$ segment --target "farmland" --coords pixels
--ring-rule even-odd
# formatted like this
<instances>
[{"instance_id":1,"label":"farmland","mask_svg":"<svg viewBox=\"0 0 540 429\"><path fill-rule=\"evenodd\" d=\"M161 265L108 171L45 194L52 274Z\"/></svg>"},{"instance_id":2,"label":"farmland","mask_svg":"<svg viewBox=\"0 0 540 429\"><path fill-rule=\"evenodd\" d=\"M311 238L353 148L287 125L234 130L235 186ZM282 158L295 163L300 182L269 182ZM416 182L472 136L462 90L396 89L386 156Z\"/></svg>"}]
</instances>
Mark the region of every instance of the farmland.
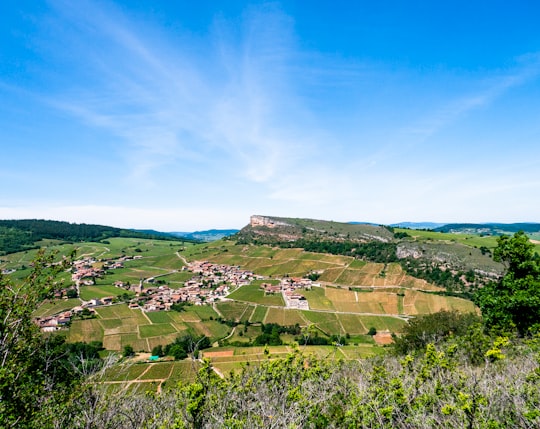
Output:
<instances>
[{"instance_id":1,"label":"farmland","mask_svg":"<svg viewBox=\"0 0 540 429\"><path fill-rule=\"evenodd\" d=\"M214 346L202 352L221 375L238 370L248 362L252 364L286 355L299 346L304 353L326 358L357 359L378 354L384 350L366 333L373 328L380 332L399 333L410 317L442 310L476 311L473 304L467 300L438 294L442 289L405 273L398 263L373 263L340 255L330 255L306 252L301 249L284 249L268 246L238 245L228 240L196 245L173 242L125 238L111 238L105 243L81 243L77 245L77 257L118 258L127 255L138 258L124 261L122 268L110 270L103 276L95 278L95 285L80 287L80 298L85 301L115 296L116 304L96 307L94 318L73 319L66 334L68 341L100 341L107 351L119 352L129 345L138 353L147 353L159 345L166 346L185 334L208 336ZM172 289L180 288L194 275L183 268L187 263L195 260L238 266L265 278L232 289L225 298L210 305L187 305L179 311L146 312L129 306L121 301L135 296L135 292L113 286L116 281L138 284L143 279L153 278ZM188 360L177 362L138 363L106 376L111 389L137 389L157 391L193 378L198 364ZM289 326L298 325L327 338L335 334L349 337L349 345L339 347L298 345L293 335L282 334L284 345L265 348L250 346L261 333L262 326L267 324ZM309 310L287 308L281 293L267 293L260 288L261 283L279 284L281 278L303 277L311 273L318 273L319 278L315 286L297 291L308 301ZM2 269L17 268L16 275L22 278L32 258L32 251L4 256L1 263ZM36 311L35 316L48 316L80 305L81 299L48 300ZM75 245L56 246L62 252L69 253ZM70 283L70 273L62 273L64 283ZM145 282L144 288L155 286ZM420 238L428 242L430 237Z\"/></svg>"},{"instance_id":2,"label":"farmland","mask_svg":"<svg viewBox=\"0 0 540 429\"><path fill-rule=\"evenodd\" d=\"M237 264L267 278L266 282L276 284L282 276L302 276L315 271L320 273L320 285L301 291L309 304L309 311L286 309L281 293L267 294L259 287L263 280L234 289L224 300L212 306L189 306L182 312L143 312L137 309L129 309L125 303L97 309L97 319L73 320L68 335L69 341L98 340L109 350L120 350L128 344L141 351L150 351L155 345L171 343L176 336L188 333L208 335L214 342L231 335L231 327L219 322L220 318L241 323L277 323L281 325L313 325L325 334L344 333L363 335L372 327L397 333L408 317L443 310L475 311L473 304L463 299L428 293L442 290L426 282L406 275L399 264L371 263L344 256L309 253L299 249L283 249L266 246L237 245L230 241L219 241L209 244L181 246L175 242L120 238L111 238L105 243L83 243L78 248L78 255L116 257L131 253L141 258L125 261L123 268L111 271L103 277L96 279L96 285L81 287L81 298L85 300L126 294L126 290L112 286L114 280L137 282L142 278L159 276L163 283L173 288L179 286L193 274L181 270L187 260L206 260L216 263ZM35 313L42 316L67 309L79 302L75 300L47 302ZM15 265L26 259L23 255L13 254L5 265ZM254 330L241 340L247 341L258 333ZM62 250L67 252L73 248L63 245Z\"/></svg>"}]
</instances>

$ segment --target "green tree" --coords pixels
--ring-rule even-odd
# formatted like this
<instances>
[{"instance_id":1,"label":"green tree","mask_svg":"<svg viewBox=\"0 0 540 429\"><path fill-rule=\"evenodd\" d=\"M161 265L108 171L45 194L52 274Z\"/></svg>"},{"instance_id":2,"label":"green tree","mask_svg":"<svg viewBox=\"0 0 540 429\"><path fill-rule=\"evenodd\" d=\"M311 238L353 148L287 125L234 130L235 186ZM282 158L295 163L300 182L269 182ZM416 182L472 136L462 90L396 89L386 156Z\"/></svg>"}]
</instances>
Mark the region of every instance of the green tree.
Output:
<instances>
[{"instance_id":1,"label":"green tree","mask_svg":"<svg viewBox=\"0 0 540 429\"><path fill-rule=\"evenodd\" d=\"M126 357L131 357L135 355L135 352L132 346L130 345L125 345L123 349L123 356Z\"/></svg>"},{"instance_id":2,"label":"green tree","mask_svg":"<svg viewBox=\"0 0 540 429\"><path fill-rule=\"evenodd\" d=\"M437 344L445 342L450 336L457 337L465 335L472 329L472 327L481 323L481 318L475 314L471 313L460 313L456 311L442 311L437 313L422 315L412 320L404 327L401 335L394 338L393 348L399 354L405 354L413 352L423 352L428 344Z\"/></svg>"},{"instance_id":3,"label":"green tree","mask_svg":"<svg viewBox=\"0 0 540 429\"><path fill-rule=\"evenodd\" d=\"M540 263L538 254L534 252L534 246L521 230L512 236L502 236L498 238L498 245L494 252L494 260L504 263L506 271L502 278L497 282L492 282L478 291L475 297L475 301L482 311L487 327L499 331L506 331L517 330L520 335L524 335L533 330L538 330L540 323Z\"/></svg>"},{"instance_id":4,"label":"green tree","mask_svg":"<svg viewBox=\"0 0 540 429\"><path fill-rule=\"evenodd\" d=\"M58 388L67 382L76 382L72 374L68 377L61 376L66 372L59 366L64 364L63 338L44 338L32 320L32 314L44 297L49 297L58 286L55 281L56 275L69 265L67 258L55 262L55 255L39 251L33 265L32 272L24 281L15 283L6 276L0 275L0 428L24 428L38 426L37 421L57 404L66 399L66 389Z\"/></svg>"},{"instance_id":5,"label":"green tree","mask_svg":"<svg viewBox=\"0 0 540 429\"><path fill-rule=\"evenodd\" d=\"M152 350L152 355L161 357L164 356L164 353L162 345L156 345Z\"/></svg>"}]
</instances>

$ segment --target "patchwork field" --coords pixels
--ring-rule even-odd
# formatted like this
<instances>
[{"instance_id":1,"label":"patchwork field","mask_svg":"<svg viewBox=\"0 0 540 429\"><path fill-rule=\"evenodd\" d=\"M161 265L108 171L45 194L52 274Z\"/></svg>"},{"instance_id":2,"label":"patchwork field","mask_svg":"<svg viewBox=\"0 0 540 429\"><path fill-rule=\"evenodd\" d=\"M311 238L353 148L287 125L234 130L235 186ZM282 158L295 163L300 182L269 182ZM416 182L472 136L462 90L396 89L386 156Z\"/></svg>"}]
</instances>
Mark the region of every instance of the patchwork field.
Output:
<instances>
[{"instance_id":1,"label":"patchwork field","mask_svg":"<svg viewBox=\"0 0 540 429\"><path fill-rule=\"evenodd\" d=\"M148 352L157 345L165 345L188 333L209 336L213 342L226 339L232 342L251 342L261 333L259 324L276 323L283 325L313 326L322 335L338 334L356 336L363 336L373 327L379 331L400 332L408 317L443 310L475 311L473 303L457 298L425 293L442 289L405 274L399 264L381 264L371 263L349 257L306 252L300 249L283 249L266 246L237 245L230 240L198 245L181 245L177 242L156 241L118 238L109 240L105 243L85 243L79 247L77 254L98 257L115 257L123 255L138 255L142 258L125 262L124 268L113 270L93 286L81 286L81 298L87 299L126 294L125 290L111 286L114 280L137 282L142 278L156 276L171 287L180 287L192 274L181 270L186 260L207 260L211 262L237 265L269 278L238 288L228 295L226 300L210 305L184 307L185 311L153 312L145 313L140 310L131 310L125 304L97 307L97 319L73 320L67 336L70 341L101 341L108 350L118 351L130 344L135 350ZM314 272L318 273L321 285L300 291L309 303L309 311L287 309L280 293L267 295L260 287L261 282L277 283L282 276L303 276ZM79 300L46 302L35 315L50 315L79 304ZM12 263L20 264L28 259L27 255L10 256ZM236 364L230 359L220 361L224 370ZM240 323L233 332L232 327L219 322L223 320ZM292 342L294 338L284 335L284 341ZM63 273L68 282L70 273ZM246 327L245 321L256 325Z\"/></svg>"},{"instance_id":2,"label":"patchwork field","mask_svg":"<svg viewBox=\"0 0 540 429\"><path fill-rule=\"evenodd\" d=\"M248 285L242 286L227 296L227 298L235 300L242 301L250 302L258 304L267 305L284 306L283 298L281 294L267 294L262 290L258 284L252 284Z\"/></svg>"},{"instance_id":3,"label":"patchwork field","mask_svg":"<svg viewBox=\"0 0 540 429\"><path fill-rule=\"evenodd\" d=\"M129 359L112 367L104 375L102 382L105 385L110 387L112 391L119 393L129 391L135 389L142 392L158 392L166 389L175 388L179 382L190 382L195 380L197 372L200 368L200 362L189 359L178 361L167 361L151 363L143 362L137 362Z\"/></svg>"},{"instance_id":4,"label":"patchwork field","mask_svg":"<svg viewBox=\"0 0 540 429\"><path fill-rule=\"evenodd\" d=\"M73 321L68 334L68 341L102 341L105 349L120 351L125 345L130 345L137 351L149 352L154 346L170 344L179 336L187 333L202 334L208 336L214 341L228 335L231 328L209 318L217 319L218 315L211 307L189 307L183 312L153 312L145 313L137 309L133 310L124 304L97 307L98 319L78 320Z\"/></svg>"}]
</instances>

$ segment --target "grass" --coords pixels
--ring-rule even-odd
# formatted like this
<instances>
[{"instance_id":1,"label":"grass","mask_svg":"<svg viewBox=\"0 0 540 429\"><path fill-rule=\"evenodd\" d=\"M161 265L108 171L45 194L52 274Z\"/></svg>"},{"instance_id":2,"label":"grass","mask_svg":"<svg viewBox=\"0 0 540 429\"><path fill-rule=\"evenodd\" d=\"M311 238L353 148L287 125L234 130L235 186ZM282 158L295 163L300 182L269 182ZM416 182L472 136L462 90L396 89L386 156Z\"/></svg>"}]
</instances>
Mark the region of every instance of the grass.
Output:
<instances>
[{"instance_id":1,"label":"grass","mask_svg":"<svg viewBox=\"0 0 540 429\"><path fill-rule=\"evenodd\" d=\"M170 376L167 381L162 384L162 389L169 388L176 388L179 382L191 382L195 380L198 371L200 367L200 363L198 361L188 360L181 361L177 361L173 363L173 367Z\"/></svg>"},{"instance_id":2,"label":"grass","mask_svg":"<svg viewBox=\"0 0 540 429\"><path fill-rule=\"evenodd\" d=\"M263 322L266 316L268 309L267 307L263 306L256 306L256 307L251 316L249 320L250 322L254 323L258 323Z\"/></svg>"},{"instance_id":3,"label":"grass","mask_svg":"<svg viewBox=\"0 0 540 429\"><path fill-rule=\"evenodd\" d=\"M230 299L234 299L234 300L250 302L258 304L284 306L283 298L282 298L281 294L267 295L265 293L258 285L254 284L242 286L227 296Z\"/></svg>"},{"instance_id":4,"label":"grass","mask_svg":"<svg viewBox=\"0 0 540 429\"><path fill-rule=\"evenodd\" d=\"M186 310L187 313L195 314L196 315L202 320L208 320L211 318L215 318L219 317L218 315L212 307L213 306L207 305L203 305L199 306L195 305L193 306L188 306Z\"/></svg>"},{"instance_id":5,"label":"grass","mask_svg":"<svg viewBox=\"0 0 540 429\"><path fill-rule=\"evenodd\" d=\"M134 380L138 378L148 368L146 364L136 364L132 362L128 361L120 363L107 370L104 376L104 381L123 381Z\"/></svg>"},{"instance_id":6,"label":"grass","mask_svg":"<svg viewBox=\"0 0 540 429\"><path fill-rule=\"evenodd\" d=\"M264 321L266 323L276 323L283 326L291 326L296 324L303 325L307 325L306 319L302 316L302 312L300 310L281 308L269 308L266 317Z\"/></svg>"},{"instance_id":7,"label":"grass","mask_svg":"<svg viewBox=\"0 0 540 429\"><path fill-rule=\"evenodd\" d=\"M173 362L157 362L148 365L148 369L142 374L137 378L140 380L167 379L171 373L173 369Z\"/></svg>"},{"instance_id":8,"label":"grass","mask_svg":"<svg viewBox=\"0 0 540 429\"><path fill-rule=\"evenodd\" d=\"M140 338L157 337L174 333L178 332L174 328L170 323L160 323L162 324L143 325L139 326L139 330Z\"/></svg>"},{"instance_id":9,"label":"grass","mask_svg":"<svg viewBox=\"0 0 540 429\"><path fill-rule=\"evenodd\" d=\"M76 320L72 321L67 337L68 341L73 342L80 342L103 341L104 330L98 319L89 319L87 320Z\"/></svg>"},{"instance_id":10,"label":"grass","mask_svg":"<svg viewBox=\"0 0 540 429\"><path fill-rule=\"evenodd\" d=\"M171 317L169 312L166 312L160 311L158 312L148 312L146 313L146 317L148 317L153 324L160 324L171 323L173 322L173 318Z\"/></svg>"},{"instance_id":11,"label":"grass","mask_svg":"<svg viewBox=\"0 0 540 429\"><path fill-rule=\"evenodd\" d=\"M80 286L80 298L86 301L93 299L98 299L110 296L118 296L123 294L127 292L126 290L109 285L96 285L92 286ZM133 292L129 294L134 295Z\"/></svg>"},{"instance_id":12,"label":"grass","mask_svg":"<svg viewBox=\"0 0 540 429\"><path fill-rule=\"evenodd\" d=\"M81 304L80 300L76 298L71 299L63 300L58 300L43 302L39 307L33 314L34 317L41 317L50 316L70 309Z\"/></svg>"},{"instance_id":13,"label":"grass","mask_svg":"<svg viewBox=\"0 0 540 429\"><path fill-rule=\"evenodd\" d=\"M239 321L247 311L250 315L253 310L253 306L249 304L240 302L228 301L224 301L222 302L216 303L216 307L226 320L234 320Z\"/></svg>"},{"instance_id":14,"label":"grass","mask_svg":"<svg viewBox=\"0 0 540 429\"><path fill-rule=\"evenodd\" d=\"M307 300L311 309L326 310L336 310L332 302L326 296L324 287L314 287L310 290L302 290L302 294Z\"/></svg>"},{"instance_id":15,"label":"grass","mask_svg":"<svg viewBox=\"0 0 540 429\"><path fill-rule=\"evenodd\" d=\"M479 247L484 246L488 248L495 248L497 244L497 237L493 236L488 236L482 237L478 235L468 234L461 234L445 233L430 231L395 228L395 232L405 232L411 236L416 240L421 241L443 241L452 243L456 242L473 247Z\"/></svg>"}]
</instances>

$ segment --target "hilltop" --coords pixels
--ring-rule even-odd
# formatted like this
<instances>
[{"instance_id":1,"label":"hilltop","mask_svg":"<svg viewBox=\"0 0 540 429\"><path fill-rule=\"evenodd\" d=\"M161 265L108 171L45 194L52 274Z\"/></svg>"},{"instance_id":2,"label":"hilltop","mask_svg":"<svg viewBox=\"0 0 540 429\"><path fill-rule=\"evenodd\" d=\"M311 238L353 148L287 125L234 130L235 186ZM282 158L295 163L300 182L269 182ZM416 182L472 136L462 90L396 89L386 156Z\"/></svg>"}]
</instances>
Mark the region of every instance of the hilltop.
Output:
<instances>
[{"instance_id":1,"label":"hilltop","mask_svg":"<svg viewBox=\"0 0 540 429\"><path fill-rule=\"evenodd\" d=\"M79 224L60 221L32 219L24 220L0 220L0 255L38 248L44 244L42 240L53 240L57 243L100 241L115 237L154 239L163 239L183 241L194 241L187 238L178 238L174 236L153 231L142 231L91 224Z\"/></svg>"},{"instance_id":2,"label":"hilltop","mask_svg":"<svg viewBox=\"0 0 540 429\"><path fill-rule=\"evenodd\" d=\"M251 217L250 223L241 230L234 238L238 243L271 245L286 248L301 248L307 251L322 253L339 254L377 263L400 263L409 274L434 282L450 290L466 290L473 286L479 286L499 276L503 270L503 265L492 260L491 251L497 243L494 237L482 237L472 234L455 234L398 228L383 225L342 223L322 220L284 218L255 215Z\"/></svg>"}]
</instances>

